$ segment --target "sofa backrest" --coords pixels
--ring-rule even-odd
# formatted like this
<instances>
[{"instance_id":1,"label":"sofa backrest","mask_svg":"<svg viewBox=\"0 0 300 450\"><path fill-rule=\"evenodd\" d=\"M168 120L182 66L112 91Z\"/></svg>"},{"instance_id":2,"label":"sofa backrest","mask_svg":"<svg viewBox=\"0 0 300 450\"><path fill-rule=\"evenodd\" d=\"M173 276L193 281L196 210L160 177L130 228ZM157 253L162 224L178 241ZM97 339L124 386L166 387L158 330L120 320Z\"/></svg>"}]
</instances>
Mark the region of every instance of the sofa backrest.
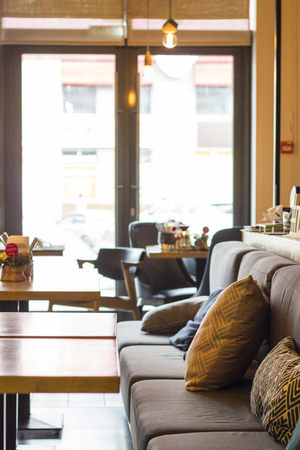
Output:
<instances>
[{"instance_id":1,"label":"sofa backrest","mask_svg":"<svg viewBox=\"0 0 300 450\"><path fill-rule=\"evenodd\" d=\"M237 280L238 272L243 256L249 252L257 251L257 248L238 241L228 241L226 242L222 242L215 245L212 252L210 266L210 293L219 288L225 288Z\"/></svg>"},{"instance_id":2,"label":"sofa backrest","mask_svg":"<svg viewBox=\"0 0 300 450\"><path fill-rule=\"evenodd\" d=\"M291 336L295 339L298 352L300 352L300 264L296 264L292 266L280 268L274 275L272 281L270 297L271 312L270 314L269 337L271 347L274 347L283 337Z\"/></svg>"},{"instance_id":3,"label":"sofa backrest","mask_svg":"<svg viewBox=\"0 0 300 450\"><path fill-rule=\"evenodd\" d=\"M263 288L268 297L269 295L270 297L271 283L273 276L278 269L285 266L294 265L292 261L277 255L269 251L258 250L255 252L250 252L243 256L240 266L237 279L240 280L248 276L248 275L252 275L253 279Z\"/></svg>"}]
</instances>

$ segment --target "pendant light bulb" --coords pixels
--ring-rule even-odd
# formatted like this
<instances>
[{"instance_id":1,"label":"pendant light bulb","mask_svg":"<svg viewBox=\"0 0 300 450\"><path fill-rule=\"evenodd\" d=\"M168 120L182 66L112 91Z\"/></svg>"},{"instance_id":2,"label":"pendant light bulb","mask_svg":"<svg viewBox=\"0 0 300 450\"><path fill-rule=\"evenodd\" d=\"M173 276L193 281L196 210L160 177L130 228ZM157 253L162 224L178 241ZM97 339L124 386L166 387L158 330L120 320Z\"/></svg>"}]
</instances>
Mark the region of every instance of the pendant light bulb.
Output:
<instances>
[{"instance_id":1,"label":"pendant light bulb","mask_svg":"<svg viewBox=\"0 0 300 450\"><path fill-rule=\"evenodd\" d=\"M162 42L164 46L165 47L170 49L175 47L177 44L177 36L173 33L166 33L168 34L164 34Z\"/></svg>"},{"instance_id":2,"label":"pendant light bulb","mask_svg":"<svg viewBox=\"0 0 300 450\"><path fill-rule=\"evenodd\" d=\"M153 78L153 74L152 61L150 51L148 48L145 55L145 58L143 72L142 76L144 81L147 82L152 82Z\"/></svg>"}]
</instances>

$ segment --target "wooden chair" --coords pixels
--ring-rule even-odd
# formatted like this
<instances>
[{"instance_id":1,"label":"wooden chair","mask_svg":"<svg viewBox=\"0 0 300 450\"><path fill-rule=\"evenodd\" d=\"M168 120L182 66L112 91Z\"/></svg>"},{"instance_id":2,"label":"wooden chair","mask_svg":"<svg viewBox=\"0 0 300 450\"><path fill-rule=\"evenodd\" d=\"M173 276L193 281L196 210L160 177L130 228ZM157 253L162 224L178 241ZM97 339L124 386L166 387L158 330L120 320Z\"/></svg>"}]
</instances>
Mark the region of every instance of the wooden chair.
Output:
<instances>
[{"instance_id":1,"label":"wooden chair","mask_svg":"<svg viewBox=\"0 0 300 450\"><path fill-rule=\"evenodd\" d=\"M196 282L192 277L182 259L170 259L152 260L145 255L143 271L139 272L135 280L135 285L140 309L145 305L152 305L156 306L161 304L192 297L196 291ZM129 240L131 248L144 248L148 245L153 245L157 244L158 231L154 222L142 222L136 221L129 224Z\"/></svg>"},{"instance_id":2,"label":"wooden chair","mask_svg":"<svg viewBox=\"0 0 300 450\"><path fill-rule=\"evenodd\" d=\"M116 281L124 281L127 289L128 296L101 296L101 291L99 301L84 302L76 301L72 302L54 301L50 301L48 311L53 311L53 305L55 304L88 308L98 313L100 307L110 308L118 310L123 310L132 311L135 320L140 320L140 314L137 305L137 301L134 284L134 279L143 266L143 261L145 254L145 249L124 247L117 247L115 248L100 248L97 259L93 260L86 260L78 259L77 262L81 269L86 262L92 264L102 276L109 278Z\"/></svg>"},{"instance_id":3,"label":"wooden chair","mask_svg":"<svg viewBox=\"0 0 300 450\"><path fill-rule=\"evenodd\" d=\"M212 238L208 255L206 262L205 268L201 283L195 295L195 296L210 295L209 279L210 277L210 265L211 257L214 246L218 243L226 241L242 241L242 235L241 231L243 227L241 226L236 226L234 227L220 230L215 233Z\"/></svg>"}]
</instances>

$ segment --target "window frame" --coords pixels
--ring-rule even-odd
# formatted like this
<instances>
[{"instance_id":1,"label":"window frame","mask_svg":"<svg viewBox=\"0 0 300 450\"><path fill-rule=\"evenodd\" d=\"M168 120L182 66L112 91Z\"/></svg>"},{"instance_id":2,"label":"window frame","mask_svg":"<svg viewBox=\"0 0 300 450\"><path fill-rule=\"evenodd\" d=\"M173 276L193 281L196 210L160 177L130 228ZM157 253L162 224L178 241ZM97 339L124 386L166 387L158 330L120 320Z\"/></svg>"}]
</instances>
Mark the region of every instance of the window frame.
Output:
<instances>
[{"instance_id":1,"label":"window frame","mask_svg":"<svg viewBox=\"0 0 300 450\"><path fill-rule=\"evenodd\" d=\"M1 168L0 195L0 222L2 229L11 234L22 234L22 157L21 134L21 59L23 53L89 53L114 54L116 58L116 102L115 107L117 135L116 133L116 245L128 245L128 224L138 218L138 131L138 89L137 58L139 54L145 54L145 47L109 47L87 46L4 45L0 47L0 98L4 99L0 103L0 164ZM172 50L175 54L222 54L234 56L234 178L234 190L233 194L234 204L234 225L242 225L250 222L250 140L251 56L251 47L243 46L241 47L178 47ZM166 49L159 47L151 48L151 54L169 54ZM129 93L135 94L136 102L128 102Z\"/></svg>"}]
</instances>

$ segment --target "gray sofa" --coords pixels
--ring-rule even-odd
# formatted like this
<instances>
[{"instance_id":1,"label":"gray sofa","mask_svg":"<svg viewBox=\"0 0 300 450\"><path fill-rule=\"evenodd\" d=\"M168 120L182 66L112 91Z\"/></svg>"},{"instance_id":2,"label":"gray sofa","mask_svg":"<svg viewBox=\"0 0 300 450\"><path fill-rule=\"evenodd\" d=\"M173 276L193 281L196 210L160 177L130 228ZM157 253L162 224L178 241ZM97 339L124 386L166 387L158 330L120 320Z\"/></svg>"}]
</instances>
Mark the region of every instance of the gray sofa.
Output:
<instances>
[{"instance_id":1,"label":"gray sofa","mask_svg":"<svg viewBox=\"0 0 300 450\"><path fill-rule=\"evenodd\" d=\"M185 368L184 352L170 344L169 338L174 332L169 331L179 311L183 311L182 316L183 323L193 318L205 298L195 298L164 306L149 313L140 321L119 322L117 333L120 358L121 378L121 392L132 435L134 450L205 449L209 450L230 449L252 450L286 448L267 433L257 418L250 411L250 394L253 377L258 364L261 362L258 356L241 380L216 391L189 392L185 386ZM271 252L258 250L241 242L230 241L217 244L213 249L210 266L210 291L226 287L235 281L251 275L264 290L270 299L269 340L270 350L285 336L293 336L299 351L300 345L300 266ZM151 328L155 322L159 325L157 329ZM142 332L141 327L150 330Z\"/></svg>"}]
</instances>

